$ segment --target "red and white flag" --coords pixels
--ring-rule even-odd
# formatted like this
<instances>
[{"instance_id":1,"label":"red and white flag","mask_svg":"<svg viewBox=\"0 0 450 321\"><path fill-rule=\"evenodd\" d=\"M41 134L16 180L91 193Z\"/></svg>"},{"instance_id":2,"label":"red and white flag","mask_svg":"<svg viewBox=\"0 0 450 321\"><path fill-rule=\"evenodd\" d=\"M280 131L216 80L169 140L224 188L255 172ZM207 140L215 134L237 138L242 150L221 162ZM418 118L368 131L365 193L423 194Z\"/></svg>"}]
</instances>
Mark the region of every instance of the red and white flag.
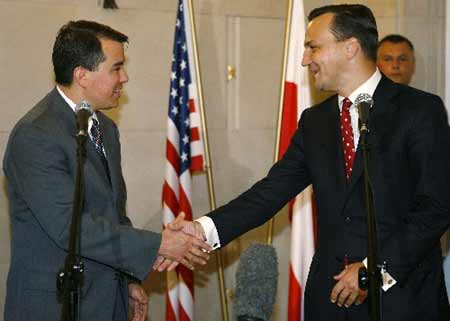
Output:
<instances>
[{"instance_id":1,"label":"red and white flag","mask_svg":"<svg viewBox=\"0 0 450 321\"><path fill-rule=\"evenodd\" d=\"M315 242L312 187L309 186L290 203L291 230L291 259L289 267L288 321L297 321L304 320L304 299L303 294L315 246ZM301 66L301 60L303 55L305 30L305 17L303 0L293 0L286 74L285 89L281 130L279 157L283 156L296 129L299 118L304 109L311 106L311 96L307 69Z\"/></svg>"},{"instance_id":2,"label":"red and white flag","mask_svg":"<svg viewBox=\"0 0 450 321\"><path fill-rule=\"evenodd\" d=\"M196 171L202 171L204 167L204 156L203 143L201 139L201 117L198 111L198 96L196 76L193 56L192 35L187 0L179 0L176 23L172 62L166 145L166 171L163 189L163 223L167 224L175 219L179 213L184 212L187 220L192 220L191 183L191 174ZM180 264L175 271L167 272L166 321L194 321L194 273Z\"/></svg>"}]
</instances>

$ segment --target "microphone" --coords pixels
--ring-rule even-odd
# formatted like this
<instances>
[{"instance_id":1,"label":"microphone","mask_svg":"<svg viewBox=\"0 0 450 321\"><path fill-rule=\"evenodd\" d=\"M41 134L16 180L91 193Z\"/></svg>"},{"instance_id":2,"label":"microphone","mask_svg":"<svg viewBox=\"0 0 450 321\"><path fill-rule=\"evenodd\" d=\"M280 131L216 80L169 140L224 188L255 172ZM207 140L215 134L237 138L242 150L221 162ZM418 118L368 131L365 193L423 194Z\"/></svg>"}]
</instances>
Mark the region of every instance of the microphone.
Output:
<instances>
[{"instance_id":1,"label":"microphone","mask_svg":"<svg viewBox=\"0 0 450 321\"><path fill-rule=\"evenodd\" d=\"M75 110L77 118L77 123L78 131L77 136L88 136L88 122L93 113L92 107L91 106L87 101L83 100L75 107Z\"/></svg>"},{"instance_id":2,"label":"microphone","mask_svg":"<svg viewBox=\"0 0 450 321\"><path fill-rule=\"evenodd\" d=\"M272 313L277 288L278 276L278 265L276 251L272 246L264 244L255 243L249 246L242 255L236 273L236 295L234 309L238 321L269 321Z\"/></svg>"},{"instance_id":3,"label":"microphone","mask_svg":"<svg viewBox=\"0 0 450 321\"><path fill-rule=\"evenodd\" d=\"M360 131L363 132L368 132L368 125L369 111L371 107L372 109L373 104L373 100L371 96L370 95L365 93L360 93L357 97L355 101L355 105L357 108L359 116L360 124Z\"/></svg>"}]
</instances>

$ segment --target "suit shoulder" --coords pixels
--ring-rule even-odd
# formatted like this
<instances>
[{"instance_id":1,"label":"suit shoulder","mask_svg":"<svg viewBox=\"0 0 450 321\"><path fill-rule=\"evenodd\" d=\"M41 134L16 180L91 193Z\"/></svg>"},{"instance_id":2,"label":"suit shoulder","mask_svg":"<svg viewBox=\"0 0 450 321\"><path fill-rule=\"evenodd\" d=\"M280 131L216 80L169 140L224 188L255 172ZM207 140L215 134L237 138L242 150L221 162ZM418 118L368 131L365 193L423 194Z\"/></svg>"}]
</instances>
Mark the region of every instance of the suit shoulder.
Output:
<instances>
[{"instance_id":1,"label":"suit shoulder","mask_svg":"<svg viewBox=\"0 0 450 321\"><path fill-rule=\"evenodd\" d=\"M14 140L19 135L24 136L35 135L44 136L52 140L61 136L59 129L60 126L58 118L54 114L50 107L51 101L49 97L50 93L43 98L23 116L18 121L12 130L10 136L10 141Z\"/></svg>"},{"instance_id":2,"label":"suit shoulder","mask_svg":"<svg viewBox=\"0 0 450 321\"><path fill-rule=\"evenodd\" d=\"M305 109L302 114L306 117L321 117L321 115L325 112L329 112L330 108L330 106L336 105L337 107L337 95L335 94L336 95L332 95L321 102L317 104L315 104L310 107Z\"/></svg>"},{"instance_id":3,"label":"suit shoulder","mask_svg":"<svg viewBox=\"0 0 450 321\"><path fill-rule=\"evenodd\" d=\"M415 88L402 85L398 85L398 94L394 97L393 102L394 104L403 109L403 108L407 110L410 114L424 113L431 114L445 114L445 117L447 117L446 113L447 113L442 99L438 96L432 93L421 90Z\"/></svg>"},{"instance_id":4,"label":"suit shoulder","mask_svg":"<svg viewBox=\"0 0 450 321\"><path fill-rule=\"evenodd\" d=\"M403 85L397 84L398 88L398 94L396 98L398 100L406 103L407 102L413 105L422 104L425 102L429 104L443 104L442 99L438 96L432 93L428 92L415 88Z\"/></svg>"},{"instance_id":5,"label":"suit shoulder","mask_svg":"<svg viewBox=\"0 0 450 321\"><path fill-rule=\"evenodd\" d=\"M44 129L49 128L49 123L54 121L50 111L49 110L49 106L47 96L46 96L33 107L23 116L19 120L14 127L13 132L22 128L30 127L31 126L36 127L40 127Z\"/></svg>"}]
</instances>

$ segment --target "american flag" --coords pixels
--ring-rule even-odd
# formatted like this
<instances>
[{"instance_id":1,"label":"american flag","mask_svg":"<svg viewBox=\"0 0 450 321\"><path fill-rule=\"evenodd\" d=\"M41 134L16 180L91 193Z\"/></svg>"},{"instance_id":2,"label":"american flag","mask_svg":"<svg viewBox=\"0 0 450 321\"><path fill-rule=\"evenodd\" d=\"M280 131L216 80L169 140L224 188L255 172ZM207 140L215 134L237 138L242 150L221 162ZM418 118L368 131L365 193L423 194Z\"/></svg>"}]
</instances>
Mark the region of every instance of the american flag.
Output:
<instances>
[{"instance_id":1,"label":"american flag","mask_svg":"<svg viewBox=\"0 0 450 321\"><path fill-rule=\"evenodd\" d=\"M165 180L163 188L163 221L165 225L174 220L180 212L185 212L187 220L192 220L191 193L191 173L195 171L202 171L204 167L203 144L201 138L201 122L200 115L197 110L198 102L198 95L193 56L192 37L187 0L180 0L178 5L172 62L167 130L166 153L167 160ZM194 277L192 271L180 265L175 271L167 272L166 321L194 321Z\"/></svg>"}]
</instances>

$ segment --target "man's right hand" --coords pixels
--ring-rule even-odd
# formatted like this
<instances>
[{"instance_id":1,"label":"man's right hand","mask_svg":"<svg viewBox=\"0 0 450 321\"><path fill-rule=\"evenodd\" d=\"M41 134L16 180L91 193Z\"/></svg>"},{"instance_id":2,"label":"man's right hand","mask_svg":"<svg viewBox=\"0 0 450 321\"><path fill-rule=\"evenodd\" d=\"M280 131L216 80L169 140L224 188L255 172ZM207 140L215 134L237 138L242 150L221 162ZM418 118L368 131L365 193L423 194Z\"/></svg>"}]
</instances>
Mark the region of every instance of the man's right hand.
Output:
<instances>
[{"instance_id":1,"label":"man's right hand","mask_svg":"<svg viewBox=\"0 0 450 321\"><path fill-rule=\"evenodd\" d=\"M162 233L162 240L160 248L158 252L159 256L154 264L154 268L162 271L161 265L163 264L163 267L173 269L179 262L190 269L194 269L194 264L206 265L211 248L208 244L189 233L185 232L181 222L184 222L184 213L181 213L173 223L174 225L164 229Z\"/></svg>"}]
</instances>

